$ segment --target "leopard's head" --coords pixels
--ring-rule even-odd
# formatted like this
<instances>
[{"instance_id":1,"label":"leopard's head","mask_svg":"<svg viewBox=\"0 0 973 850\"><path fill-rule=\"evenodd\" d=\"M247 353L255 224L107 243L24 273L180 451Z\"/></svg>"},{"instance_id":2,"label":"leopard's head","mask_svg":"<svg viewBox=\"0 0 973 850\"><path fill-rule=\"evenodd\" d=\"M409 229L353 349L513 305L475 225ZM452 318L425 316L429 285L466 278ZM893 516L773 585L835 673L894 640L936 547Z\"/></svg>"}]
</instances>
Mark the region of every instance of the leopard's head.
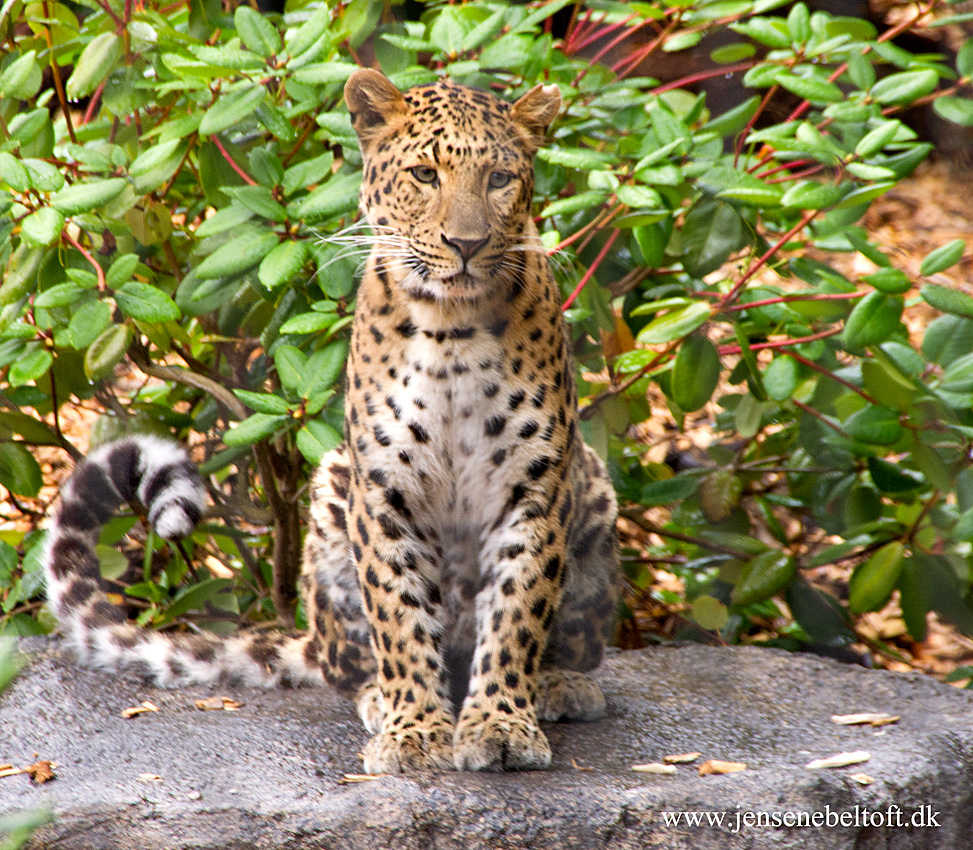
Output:
<instances>
[{"instance_id":1,"label":"leopard's head","mask_svg":"<svg viewBox=\"0 0 973 850\"><path fill-rule=\"evenodd\" d=\"M473 299L490 290L522 262L515 252L539 248L530 215L534 184L533 157L562 103L556 86L536 86L511 105L487 92L442 80L402 92L376 70L358 70L345 85L345 97L365 160L360 206L373 232L379 255L394 278L413 295L432 300Z\"/></svg>"}]
</instances>

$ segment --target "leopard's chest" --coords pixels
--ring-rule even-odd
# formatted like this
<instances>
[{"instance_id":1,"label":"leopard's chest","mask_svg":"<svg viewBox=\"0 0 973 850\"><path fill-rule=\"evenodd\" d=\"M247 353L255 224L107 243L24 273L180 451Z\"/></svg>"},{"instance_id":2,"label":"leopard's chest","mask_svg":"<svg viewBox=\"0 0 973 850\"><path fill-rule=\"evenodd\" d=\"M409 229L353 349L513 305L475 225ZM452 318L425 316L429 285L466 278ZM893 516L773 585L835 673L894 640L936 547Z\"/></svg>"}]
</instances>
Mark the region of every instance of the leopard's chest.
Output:
<instances>
[{"instance_id":1,"label":"leopard's chest","mask_svg":"<svg viewBox=\"0 0 973 850\"><path fill-rule=\"evenodd\" d=\"M382 336L390 345L371 352L369 364L356 359L349 391L351 405L350 442L366 477L378 468L381 472L371 476L402 492L416 517L434 528L473 533L494 521L520 477L531 450L525 440L550 426L551 383L543 370L531 369L519 354L514 334L498 333L496 324L474 324L427 328L410 325Z\"/></svg>"}]
</instances>

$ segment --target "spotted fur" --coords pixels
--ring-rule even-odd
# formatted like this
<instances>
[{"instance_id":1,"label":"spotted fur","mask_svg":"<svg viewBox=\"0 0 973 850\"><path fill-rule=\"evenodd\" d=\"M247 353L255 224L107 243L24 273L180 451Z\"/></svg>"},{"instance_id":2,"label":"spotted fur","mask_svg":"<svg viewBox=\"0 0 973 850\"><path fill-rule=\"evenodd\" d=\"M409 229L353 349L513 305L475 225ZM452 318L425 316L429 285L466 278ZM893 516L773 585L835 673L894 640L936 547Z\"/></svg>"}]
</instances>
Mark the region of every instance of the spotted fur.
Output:
<instances>
[{"instance_id":1,"label":"spotted fur","mask_svg":"<svg viewBox=\"0 0 973 850\"><path fill-rule=\"evenodd\" d=\"M514 104L446 80L401 93L376 71L360 71L351 76L344 93L365 158L360 208L375 235L358 296L348 367L345 444L324 458L312 481L302 583L310 628L303 638L223 640L146 634L123 622L97 589L96 530L121 500L139 497L169 537L187 532L202 508L202 488L186 457L167 444L136 440L108 447L85 461L65 491L46 559L52 605L83 655L99 663L142 662L163 682L215 677L222 669L256 682L325 680L355 701L372 738L365 749L365 770L375 772L454 767L473 771L548 767L552 754L537 719L597 719L605 710L604 696L589 676L612 633L619 580L614 496L603 462L580 440L573 369L557 291L531 217L534 154L561 103L556 87L535 87Z\"/></svg>"}]
</instances>

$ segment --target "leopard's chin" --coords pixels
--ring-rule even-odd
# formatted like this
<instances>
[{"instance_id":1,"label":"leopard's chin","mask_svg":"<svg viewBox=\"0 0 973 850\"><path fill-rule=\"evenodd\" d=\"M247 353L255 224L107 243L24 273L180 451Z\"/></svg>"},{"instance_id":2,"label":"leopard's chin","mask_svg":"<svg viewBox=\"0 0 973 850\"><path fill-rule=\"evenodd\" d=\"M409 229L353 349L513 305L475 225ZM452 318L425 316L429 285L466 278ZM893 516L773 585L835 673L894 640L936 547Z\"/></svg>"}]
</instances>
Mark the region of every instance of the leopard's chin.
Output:
<instances>
[{"instance_id":1,"label":"leopard's chin","mask_svg":"<svg viewBox=\"0 0 973 850\"><path fill-rule=\"evenodd\" d=\"M466 271L462 271L446 276L439 277L431 275L419 280L411 279L404 282L406 290L414 297L427 301L434 301L447 303L475 301L494 291L497 285L497 276L480 275Z\"/></svg>"}]
</instances>

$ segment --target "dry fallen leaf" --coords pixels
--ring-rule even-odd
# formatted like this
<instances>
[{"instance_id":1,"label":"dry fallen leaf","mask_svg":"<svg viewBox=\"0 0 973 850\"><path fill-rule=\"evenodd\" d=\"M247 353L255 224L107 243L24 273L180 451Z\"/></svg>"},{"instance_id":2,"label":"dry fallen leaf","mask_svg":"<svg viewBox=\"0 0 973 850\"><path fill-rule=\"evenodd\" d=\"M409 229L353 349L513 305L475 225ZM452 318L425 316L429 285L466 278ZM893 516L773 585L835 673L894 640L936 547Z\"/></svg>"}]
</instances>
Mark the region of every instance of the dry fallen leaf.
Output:
<instances>
[{"instance_id":1,"label":"dry fallen leaf","mask_svg":"<svg viewBox=\"0 0 973 850\"><path fill-rule=\"evenodd\" d=\"M858 714L838 715L831 715L831 721L839 725L859 725L868 724L876 727L894 723L901 719L901 716L881 713L856 713Z\"/></svg>"},{"instance_id":2,"label":"dry fallen leaf","mask_svg":"<svg viewBox=\"0 0 973 850\"><path fill-rule=\"evenodd\" d=\"M571 760L571 764L574 769L581 771L594 771L594 768L589 766L585 766L578 764L576 760L572 758Z\"/></svg>"},{"instance_id":3,"label":"dry fallen leaf","mask_svg":"<svg viewBox=\"0 0 973 850\"><path fill-rule=\"evenodd\" d=\"M638 772L659 775L674 775L677 771L676 767L672 765L657 763L647 763L647 764L632 765L631 770Z\"/></svg>"},{"instance_id":4,"label":"dry fallen leaf","mask_svg":"<svg viewBox=\"0 0 973 850\"><path fill-rule=\"evenodd\" d=\"M868 785L873 784L875 780L872 777L865 773L856 773L850 775L850 778L862 785Z\"/></svg>"},{"instance_id":5,"label":"dry fallen leaf","mask_svg":"<svg viewBox=\"0 0 973 850\"><path fill-rule=\"evenodd\" d=\"M47 782L56 778L54 771L57 766L56 762L46 760L42 760L28 766L23 769L36 784L42 784Z\"/></svg>"},{"instance_id":6,"label":"dry fallen leaf","mask_svg":"<svg viewBox=\"0 0 973 850\"><path fill-rule=\"evenodd\" d=\"M121 713L122 717L127 719L149 712L158 712L159 708L149 701L143 701L139 706L135 706L124 709Z\"/></svg>"},{"instance_id":7,"label":"dry fallen leaf","mask_svg":"<svg viewBox=\"0 0 973 850\"><path fill-rule=\"evenodd\" d=\"M346 784L366 782L375 780L386 776L386 774L344 774L342 778L338 780L339 784Z\"/></svg>"},{"instance_id":8,"label":"dry fallen leaf","mask_svg":"<svg viewBox=\"0 0 973 850\"><path fill-rule=\"evenodd\" d=\"M692 752L694 753L689 753L666 755L663 760L667 764L681 764L693 762L701 756L701 752Z\"/></svg>"},{"instance_id":9,"label":"dry fallen leaf","mask_svg":"<svg viewBox=\"0 0 973 850\"><path fill-rule=\"evenodd\" d=\"M26 771L22 768L18 768L11 765L0 766L0 778L21 774Z\"/></svg>"},{"instance_id":10,"label":"dry fallen leaf","mask_svg":"<svg viewBox=\"0 0 973 850\"><path fill-rule=\"evenodd\" d=\"M818 769L840 767L862 763L870 759L870 754L866 751L855 751L841 753L825 758L814 760L805 765L806 769L814 770Z\"/></svg>"},{"instance_id":11,"label":"dry fallen leaf","mask_svg":"<svg viewBox=\"0 0 973 850\"><path fill-rule=\"evenodd\" d=\"M243 704L227 697L214 696L205 699L195 700L195 708L205 711L221 711L219 710L233 711L238 710Z\"/></svg>"},{"instance_id":12,"label":"dry fallen leaf","mask_svg":"<svg viewBox=\"0 0 973 850\"><path fill-rule=\"evenodd\" d=\"M700 776L713 775L721 775L738 772L745 771L748 766L744 763L732 762L716 760L709 760L698 766L698 771Z\"/></svg>"},{"instance_id":13,"label":"dry fallen leaf","mask_svg":"<svg viewBox=\"0 0 973 850\"><path fill-rule=\"evenodd\" d=\"M162 777L156 774L148 773L142 773L137 776L140 781L162 781Z\"/></svg>"}]
</instances>

